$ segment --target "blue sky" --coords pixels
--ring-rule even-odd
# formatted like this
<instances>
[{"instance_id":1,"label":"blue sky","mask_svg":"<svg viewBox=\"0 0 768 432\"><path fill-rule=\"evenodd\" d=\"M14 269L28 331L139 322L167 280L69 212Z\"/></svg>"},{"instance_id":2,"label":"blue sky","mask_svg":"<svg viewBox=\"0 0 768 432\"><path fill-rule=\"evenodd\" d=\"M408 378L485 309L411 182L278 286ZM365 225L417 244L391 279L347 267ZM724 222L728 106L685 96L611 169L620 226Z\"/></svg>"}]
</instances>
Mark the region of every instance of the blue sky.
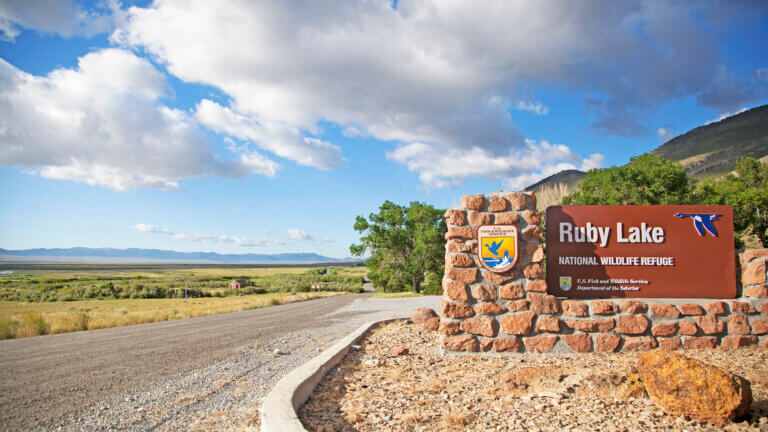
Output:
<instances>
[{"instance_id":1,"label":"blue sky","mask_svg":"<svg viewBox=\"0 0 768 432\"><path fill-rule=\"evenodd\" d=\"M348 246L358 238L352 227L355 215L372 213L385 199L397 202L422 201L447 209L464 194L518 189L565 168L587 169L621 164L696 126L768 101L768 9L763 2L582 2L577 9L570 2L446 2L380 1L325 3L308 2L180 1L124 3L113 1L0 2L0 180L5 197L0 203L0 247L10 249L41 247L132 247L232 253L315 252L334 257L349 256Z\"/></svg>"}]
</instances>

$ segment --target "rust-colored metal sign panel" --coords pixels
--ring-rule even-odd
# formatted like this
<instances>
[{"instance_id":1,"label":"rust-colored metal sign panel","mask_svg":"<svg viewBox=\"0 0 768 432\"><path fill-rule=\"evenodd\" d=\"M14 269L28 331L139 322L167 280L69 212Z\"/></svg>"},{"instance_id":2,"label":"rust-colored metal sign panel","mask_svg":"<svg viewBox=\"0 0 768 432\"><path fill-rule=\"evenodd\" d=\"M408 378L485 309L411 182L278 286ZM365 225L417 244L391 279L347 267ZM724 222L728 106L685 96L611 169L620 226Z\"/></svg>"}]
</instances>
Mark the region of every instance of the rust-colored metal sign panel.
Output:
<instances>
[{"instance_id":1,"label":"rust-colored metal sign panel","mask_svg":"<svg viewBox=\"0 0 768 432\"><path fill-rule=\"evenodd\" d=\"M734 298L737 294L734 244L733 213L730 206L716 206L670 205L666 206L553 206L546 209L547 284L549 293L559 297L580 298L653 297L666 298Z\"/></svg>"}]
</instances>

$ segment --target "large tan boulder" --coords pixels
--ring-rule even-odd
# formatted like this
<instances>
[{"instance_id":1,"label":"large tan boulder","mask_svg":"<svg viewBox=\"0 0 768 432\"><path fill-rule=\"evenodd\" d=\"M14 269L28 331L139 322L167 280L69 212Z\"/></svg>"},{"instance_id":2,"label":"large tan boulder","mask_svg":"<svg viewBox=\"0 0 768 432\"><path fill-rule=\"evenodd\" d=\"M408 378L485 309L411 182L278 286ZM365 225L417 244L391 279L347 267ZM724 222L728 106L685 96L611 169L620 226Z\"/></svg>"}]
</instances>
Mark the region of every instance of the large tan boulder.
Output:
<instances>
[{"instance_id":1,"label":"large tan boulder","mask_svg":"<svg viewBox=\"0 0 768 432\"><path fill-rule=\"evenodd\" d=\"M411 322L418 324L422 324L426 323L429 319L439 317L434 310L430 308L418 308L414 313L411 318Z\"/></svg>"},{"instance_id":2,"label":"large tan boulder","mask_svg":"<svg viewBox=\"0 0 768 432\"><path fill-rule=\"evenodd\" d=\"M746 414L752 402L751 386L748 381L721 368L690 359L674 352L659 349L655 349L642 354L637 363L638 374L651 400L669 414L676 415L685 415L698 420L720 425Z\"/></svg>"}]
</instances>

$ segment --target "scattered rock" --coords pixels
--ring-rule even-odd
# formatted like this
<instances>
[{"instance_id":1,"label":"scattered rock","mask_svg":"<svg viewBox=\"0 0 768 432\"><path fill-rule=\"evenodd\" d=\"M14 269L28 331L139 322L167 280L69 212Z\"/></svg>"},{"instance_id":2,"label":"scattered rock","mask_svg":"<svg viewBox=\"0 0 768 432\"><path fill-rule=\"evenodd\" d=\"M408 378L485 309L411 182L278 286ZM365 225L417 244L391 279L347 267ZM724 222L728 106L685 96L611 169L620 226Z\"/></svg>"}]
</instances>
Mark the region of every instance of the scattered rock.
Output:
<instances>
[{"instance_id":1,"label":"scattered rock","mask_svg":"<svg viewBox=\"0 0 768 432\"><path fill-rule=\"evenodd\" d=\"M395 356L407 355L409 353L409 349L404 347L398 347L391 353Z\"/></svg>"},{"instance_id":2,"label":"scattered rock","mask_svg":"<svg viewBox=\"0 0 768 432\"><path fill-rule=\"evenodd\" d=\"M721 426L727 422L743 415L748 411L752 402L752 398L750 382L721 368L688 358L674 352L657 349L644 353L638 360L638 373L651 400L669 414L677 416L684 415L697 420L704 421Z\"/></svg>"},{"instance_id":3,"label":"scattered rock","mask_svg":"<svg viewBox=\"0 0 768 432\"><path fill-rule=\"evenodd\" d=\"M281 350L276 348L273 352L273 356L288 355L289 353L289 352Z\"/></svg>"},{"instance_id":4,"label":"scattered rock","mask_svg":"<svg viewBox=\"0 0 768 432\"><path fill-rule=\"evenodd\" d=\"M359 345L351 345L350 349L353 351L359 351L361 348L361 346Z\"/></svg>"},{"instance_id":5,"label":"scattered rock","mask_svg":"<svg viewBox=\"0 0 768 432\"><path fill-rule=\"evenodd\" d=\"M364 361L364 364L368 366L378 366L380 363L381 362L377 359L369 359Z\"/></svg>"}]
</instances>

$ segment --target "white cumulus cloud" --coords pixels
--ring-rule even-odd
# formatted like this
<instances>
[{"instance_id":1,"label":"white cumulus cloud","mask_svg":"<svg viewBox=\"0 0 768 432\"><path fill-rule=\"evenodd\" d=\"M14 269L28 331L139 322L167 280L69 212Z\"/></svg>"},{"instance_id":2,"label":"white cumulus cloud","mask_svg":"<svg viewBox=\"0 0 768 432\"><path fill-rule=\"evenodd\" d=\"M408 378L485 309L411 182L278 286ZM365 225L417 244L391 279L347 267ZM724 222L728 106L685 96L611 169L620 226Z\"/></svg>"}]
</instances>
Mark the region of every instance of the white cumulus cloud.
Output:
<instances>
[{"instance_id":1,"label":"white cumulus cloud","mask_svg":"<svg viewBox=\"0 0 768 432\"><path fill-rule=\"evenodd\" d=\"M312 241L315 239L304 231L296 228L291 228L286 230L286 234L293 240L304 241Z\"/></svg>"},{"instance_id":2,"label":"white cumulus cloud","mask_svg":"<svg viewBox=\"0 0 768 432\"><path fill-rule=\"evenodd\" d=\"M144 49L181 80L215 86L230 98L226 106L201 100L194 117L212 130L246 141L304 165L333 170L342 162L337 146L317 139L326 121L338 125L346 136L367 136L396 143L397 149L389 153L390 160L405 164L432 187L452 186L473 175L515 184L540 175L560 165L579 166L580 158L572 154L557 162L560 151L540 162L529 158L536 154L510 119L508 109L518 107L542 115L549 111L545 105L524 100L532 85L540 84L586 95L583 106L594 120L590 127L595 133L619 136L650 136L655 131L645 123L647 111L670 100L692 97L701 105L725 111L766 94L765 79L745 80L725 66L716 43L716 31L746 15L765 12L754 3L713 2L695 6L685 2L638 1L620 2L585 2L575 9L570 1L523 1L489 0L473 2L411 1L374 0L361 2L165 0L129 9L125 21L110 37L117 44Z\"/></svg>"},{"instance_id":3,"label":"white cumulus cloud","mask_svg":"<svg viewBox=\"0 0 768 432\"><path fill-rule=\"evenodd\" d=\"M744 112L748 110L750 108L745 107L741 107L741 108L735 111L722 113L714 122L720 121L730 117Z\"/></svg>"},{"instance_id":4,"label":"white cumulus cloud","mask_svg":"<svg viewBox=\"0 0 768 432\"><path fill-rule=\"evenodd\" d=\"M137 224L130 227L136 230L141 232L152 233L169 234L170 232L165 228L161 228L153 225L143 224Z\"/></svg>"},{"instance_id":5,"label":"white cumulus cloud","mask_svg":"<svg viewBox=\"0 0 768 432\"><path fill-rule=\"evenodd\" d=\"M0 2L0 40L13 41L23 27L45 33L55 33L65 37L74 36L91 36L113 30L115 20L121 20L123 14L118 0L112 0L105 2L98 2L93 8L85 9L71 0L26 0Z\"/></svg>"},{"instance_id":6,"label":"white cumulus cloud","mask_svg":"<svg viewBox=\"0 0 768 432\"><path fill-rule=\"evenodd\" d=\"M190 234L182 233L176 233L166 228L157 227L153 225L139 223L130 227L140 232L149 233L153 233L167 235L177 240L207 243L218 243L231 244L242 247L285 246L284 242L278 241L271 239L260 239L252 240L245 237L222 235L218 235L195 233Z\"/></svg>"},{"instance_id":7,"label":"white cumulus cloud","mask_svg":"<svg viewBox=\"0 0 768 432\"><path fill-rule=\"evenodd\" d=\"M274 176L280 165L256 151L247 148L237 149L234 159L226 159L213 152L195 120L185 112L167 107L160 102L168 87L162 74L148 61L122 49L106 49L83 55L74 69L59 68L44 76L30 75L0 59L0 165L21 166L28 172L54 179L75 181L122 191L143 188L177 190L181 179L211 175L227 177L242 177L252 173Z\"/></svg>"},{"instance_id":8,"label":"white cumulus cloud","mask_svg":"<svg viewBox=\"0 0 768 432\"><path fill-rule=\"evenodd\" d=\"M659 140L663 143L665 143L674 137L674 131L672 128L666 127L668 128L661 128L657 129L657 136Z\"/></svg>"},{"instance_id":9,"label":"white cumulus cloud","mask_svg":"<svg viewBox=\"0 0 768 432\"><path fill-rule=\"evenodd\" d=\"M204 99L197 104L195 112L195 117L199 123L211 130L229 135L242 140L249 140L263 149L274 153L281 157L295 161L301 165L310 166L325 170L330 170L339 168L342 162L341 149L337 146L318 139L304 136L298 129L272 122L260 122L251 117L239 114L210 100Z\"/></svg>"},{"instance_id":10,"label":"white cumulus cloud","mask_svg":"<svg viewBox=\"0 0 768 432\"><path fill-rule=\"evenodd\" d=\"M328 243L334 243L335 241L328 237L316 237L309 234L305 231L297 228L290 228L285 231L289 238L293 240L300 241L314 241Z\"/></svg>"},{"instance_id":11,"label":"white cumulus cloud","mask_svg":"<svg viewBox=\"0 0 768 432\"><path fill-rule=\"evenodd\" d=\"M537 115L542 116L548 114L549 108L540 102L522 101L518 101L516 108L519 110L529 111L534 113Z\"/></svg>"},{"instance_id":12,"label":"white cumulus cloud","mask_svg":"<svg viewBox=\"0 0 768 432\"><path fill-rule=\"evenodd\" d=\"M505 187L521 190L525 187L545 177L566 169L590 169L600 167L604 156L597 154L592 155L587 159L583 159L571 151L567 146L527 140L523 149L497 156L477 146L467 150L455 150L444 151L424 143L414 143L401 146L387 154L387 158L406 165L410 171L418 172L422 182L429 187L440 188L460 186L470 177L479 177L503 183Z\"/></svg>"}]
</instances>

